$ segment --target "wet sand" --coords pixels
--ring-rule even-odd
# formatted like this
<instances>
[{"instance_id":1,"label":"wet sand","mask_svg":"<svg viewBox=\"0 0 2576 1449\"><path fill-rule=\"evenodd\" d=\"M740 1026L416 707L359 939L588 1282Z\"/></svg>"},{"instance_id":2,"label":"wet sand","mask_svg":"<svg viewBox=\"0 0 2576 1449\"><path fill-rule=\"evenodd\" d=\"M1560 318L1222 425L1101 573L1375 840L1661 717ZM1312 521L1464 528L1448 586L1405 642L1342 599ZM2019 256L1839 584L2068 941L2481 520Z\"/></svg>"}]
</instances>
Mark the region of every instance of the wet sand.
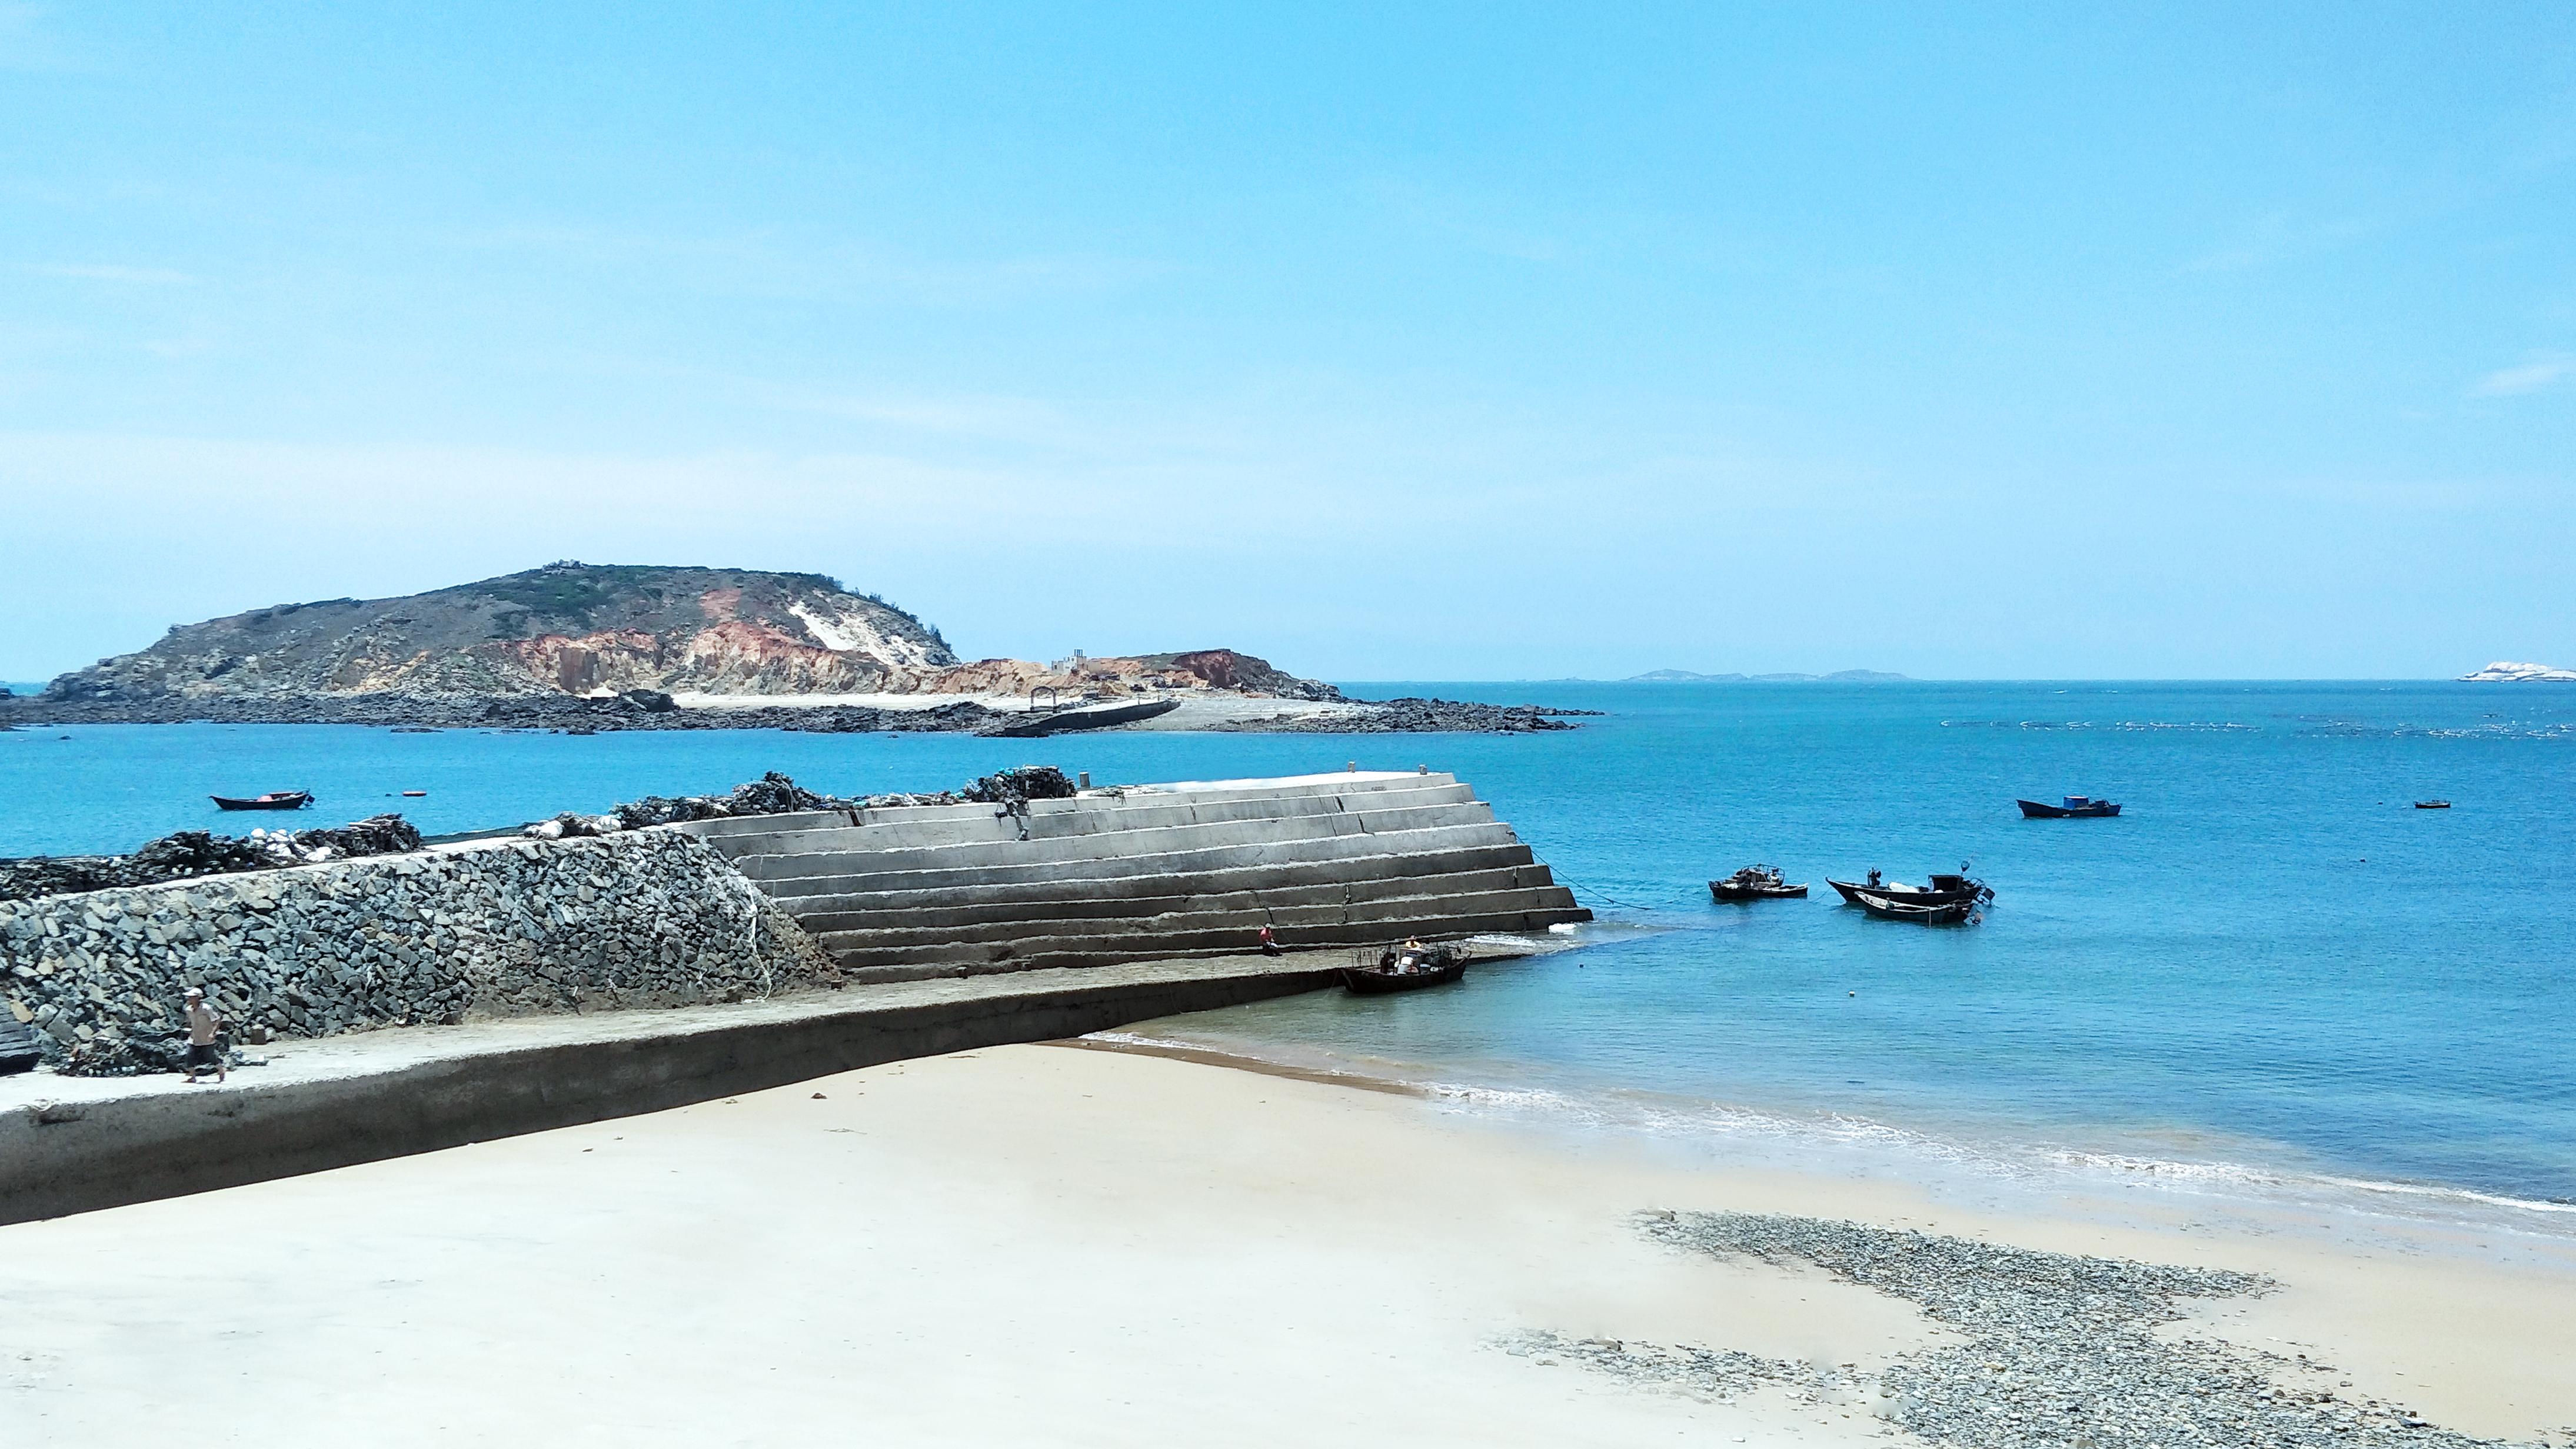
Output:
<instances>
[{"instance_id":1,"label":"wet sand","mask_svg":"<svg viewBox=\"0 0 2576 1449\"><path fill-rule=\"evenodd\" d=\"M904 1063L695 1107L0 1231L0 1404L13 1446L170 1437L270 1445L545 1441L565 1444L982 1443L1903 1443L1870 1376L1959 1339L1913 1303L1808 1266L1682 1251L1639 1230L1638 1211L1792 1213L2062 1252L2266 1274L2282 1285L2266 1297L2212 1299L2171 1330L2333 1369L2283 1380L2419 1411L2446 1430L2524 1440L2576 1422L2576 1278L2562 1262L2500 1262L2422 1239L2111 1225L2083 1216L1979 1215L1887 1183L1710 1168L1617 1139L1539 1137L1413 1097L1160 1057L1039 1046ZM1816 1370L1814 1385L1677 1386L1639 1382L1529 1344L1589 1339L1723 1350Z\"/></svg>"}]
</instances>

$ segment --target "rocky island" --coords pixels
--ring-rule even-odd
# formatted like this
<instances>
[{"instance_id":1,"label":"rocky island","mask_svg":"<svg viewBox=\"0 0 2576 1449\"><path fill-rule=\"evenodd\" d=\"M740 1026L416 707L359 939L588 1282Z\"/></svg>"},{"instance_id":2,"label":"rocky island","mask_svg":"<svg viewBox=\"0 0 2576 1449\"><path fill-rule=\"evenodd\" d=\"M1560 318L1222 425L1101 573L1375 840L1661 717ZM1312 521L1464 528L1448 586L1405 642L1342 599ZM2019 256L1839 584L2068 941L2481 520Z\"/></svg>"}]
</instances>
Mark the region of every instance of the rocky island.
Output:
<instances>
[{"instance_id":1,"label":"rocky island","mask_svg":"<svg viewBox=\"0 0 2576 1449\"><path fill-rule=\"evenodd\" d=\"M912 614L818 574L692 567L564 563L405 597L284 604L174 628L150 647L59 676L34 697L0 699L0 725L116 722L343 723L422 727L637 728L778 728L820 731L990 731L1059 705L1152 701L1163 709L1129 728L1350 732L1453 730L1514 732L1569 728L1551 710L1420 699L1367 703L1229 648L1036 662L1002 658L962 661L939 632Z\"/></svg>"}]
</instances>

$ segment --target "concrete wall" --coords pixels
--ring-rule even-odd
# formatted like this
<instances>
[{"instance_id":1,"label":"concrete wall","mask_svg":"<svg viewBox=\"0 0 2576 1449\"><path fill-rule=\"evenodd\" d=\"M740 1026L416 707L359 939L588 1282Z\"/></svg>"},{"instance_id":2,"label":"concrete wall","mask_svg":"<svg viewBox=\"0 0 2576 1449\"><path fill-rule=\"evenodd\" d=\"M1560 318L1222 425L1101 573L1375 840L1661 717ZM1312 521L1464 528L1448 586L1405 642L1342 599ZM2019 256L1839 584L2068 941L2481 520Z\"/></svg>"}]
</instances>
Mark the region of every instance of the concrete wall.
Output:
<instances>
[{"instance_id":1,"label":"concrete wall","mask_svg":"<svg viewBox=\"0 0 2576 1449\"><path fill-rule=\"evenodd\" d=\"M167 1068L184 1048L181 991L200 985L237 1032L261 1026L280 1036L310 1037L378 1026L460 1021L468 1017L737 1000L838 978L808 936L700 840L664 829L583 840L479 842L430 852L0 903L0 1007L34 1028L50 1062L105 1075Z\"/></svg>"},{"instance_id":2,"label":"concrete wall","mask_svg":"<svg viewBox=\"0 0 2576 1449\"><path fill-rule=\"evenodd\" d=\"M117 1083L80 1084L122 1094L99 1099L35 1102L0 1114L0 1224L64 1215L669 1108L887 1062L999 1044L1052 1040L1173 1014L1218 1008L1327 986L1331 971L1262 967L1084 972L1001 983L927 983L958 988L947 998L870 1002L863 993L700 1012L654 1013L648 1031L612 1031L605 1022L566 1022L469 1029L453 1036L537 1033L531 1043L476 1039L399 1064L273 1080L245 1070L223 1091Z\"/></svg>"},{"instance_id":3,"label":"concrete wall","mask_svg":"<svg viewBox=\"0 0 2576 1449\"><path fill-rule=\"evenodd\" d=\"M1265 923L1288 948L1372 945L1409 936L1531 931L1590 916L1472 790L1448 774L1353 774L1122 788L1033 803L1023 819L984 805L913 806L676 825L709 841L804 925L854 981L1076 966L1247 950Z\"/></svg>"}]
</instances>

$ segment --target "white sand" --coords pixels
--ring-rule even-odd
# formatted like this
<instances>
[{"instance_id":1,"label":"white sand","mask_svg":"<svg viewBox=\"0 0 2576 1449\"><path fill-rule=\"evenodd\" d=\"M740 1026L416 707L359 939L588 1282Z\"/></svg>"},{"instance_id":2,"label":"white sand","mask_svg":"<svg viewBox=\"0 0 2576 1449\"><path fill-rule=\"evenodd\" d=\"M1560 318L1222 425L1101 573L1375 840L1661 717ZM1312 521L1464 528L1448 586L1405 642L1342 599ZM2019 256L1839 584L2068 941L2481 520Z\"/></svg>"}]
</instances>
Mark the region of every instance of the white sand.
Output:
<instances>
[{"instance_id":1,"label":"white sand","mask_svg":"<svg viewBox=\"0 0 2576 1449\"><path fill-rule=\"evenodd\" d=\"M1638 1207L1785 1210L2279 1275L2284 1293L2218 1313L2227 1334L2336 1362L2362 1393L2406 1401L2467 1432L2523 1435L2576 1421L2576 1294L2562 1272L2298 1238L2111 1229L2079 1220L1982 1219L1880 1184L1695 1169L1607 1140L1536 1140L1416 1099L1145 1056L1027 1046L878 1068L733 1101L0 1231L0 1425L10 1446L177 1440L274 1445L414 1444L1414 1444L1890 1443L1868 1405L1798 1406L1777 1395L1713 1405L1495 1351L1494 1336L1532 1328L1871 1365L1934 1334L1909 1306L1814 1274L1678 1256L1643 1243L1625 1220Z\"/></svg>"}]
</instances>

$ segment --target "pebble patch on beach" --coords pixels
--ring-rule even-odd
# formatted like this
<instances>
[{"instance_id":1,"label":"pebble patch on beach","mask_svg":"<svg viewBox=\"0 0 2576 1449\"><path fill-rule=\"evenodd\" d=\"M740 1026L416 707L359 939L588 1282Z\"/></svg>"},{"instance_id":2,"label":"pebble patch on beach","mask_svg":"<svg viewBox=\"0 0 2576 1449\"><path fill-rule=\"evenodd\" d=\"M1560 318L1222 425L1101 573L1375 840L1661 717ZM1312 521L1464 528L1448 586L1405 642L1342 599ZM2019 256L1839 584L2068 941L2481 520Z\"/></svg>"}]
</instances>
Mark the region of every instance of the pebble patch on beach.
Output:
<instances>
[{"instance_id":1,"label":"pebble patch on beach","mask_svg":"<svg viewBox=\"0 0 2576 1449\"><path fill-rule=\"evenodd\" d=\"M1754 1388L1779 1387L1805 1403L1870 1403L1893 1425L1927 1441L1976 1449L2167 1449L2207 1446L2462 1449L2503 1445L2440 1428L2400 1405L2337 1396L2331 1367L2207 1339L2158 1337L2157 1328L2181 1320L2188 1300L2258 1295L2273 1289L2272 1280L2242 1273L2035 1251L1963 1239L1795 1216L1656 1212L1638 1220L1649 1237L1686 1251L1817 1266L1837 1278L1901 1298L1962 1337L1958 1343L1900 1355L1881 1371L1768 1359L1736 1351L1533 1334L1505 1342L1506 1352L1581 1365L1631 1381L1727 1400Z\"/></svg>"}]
</instances>

